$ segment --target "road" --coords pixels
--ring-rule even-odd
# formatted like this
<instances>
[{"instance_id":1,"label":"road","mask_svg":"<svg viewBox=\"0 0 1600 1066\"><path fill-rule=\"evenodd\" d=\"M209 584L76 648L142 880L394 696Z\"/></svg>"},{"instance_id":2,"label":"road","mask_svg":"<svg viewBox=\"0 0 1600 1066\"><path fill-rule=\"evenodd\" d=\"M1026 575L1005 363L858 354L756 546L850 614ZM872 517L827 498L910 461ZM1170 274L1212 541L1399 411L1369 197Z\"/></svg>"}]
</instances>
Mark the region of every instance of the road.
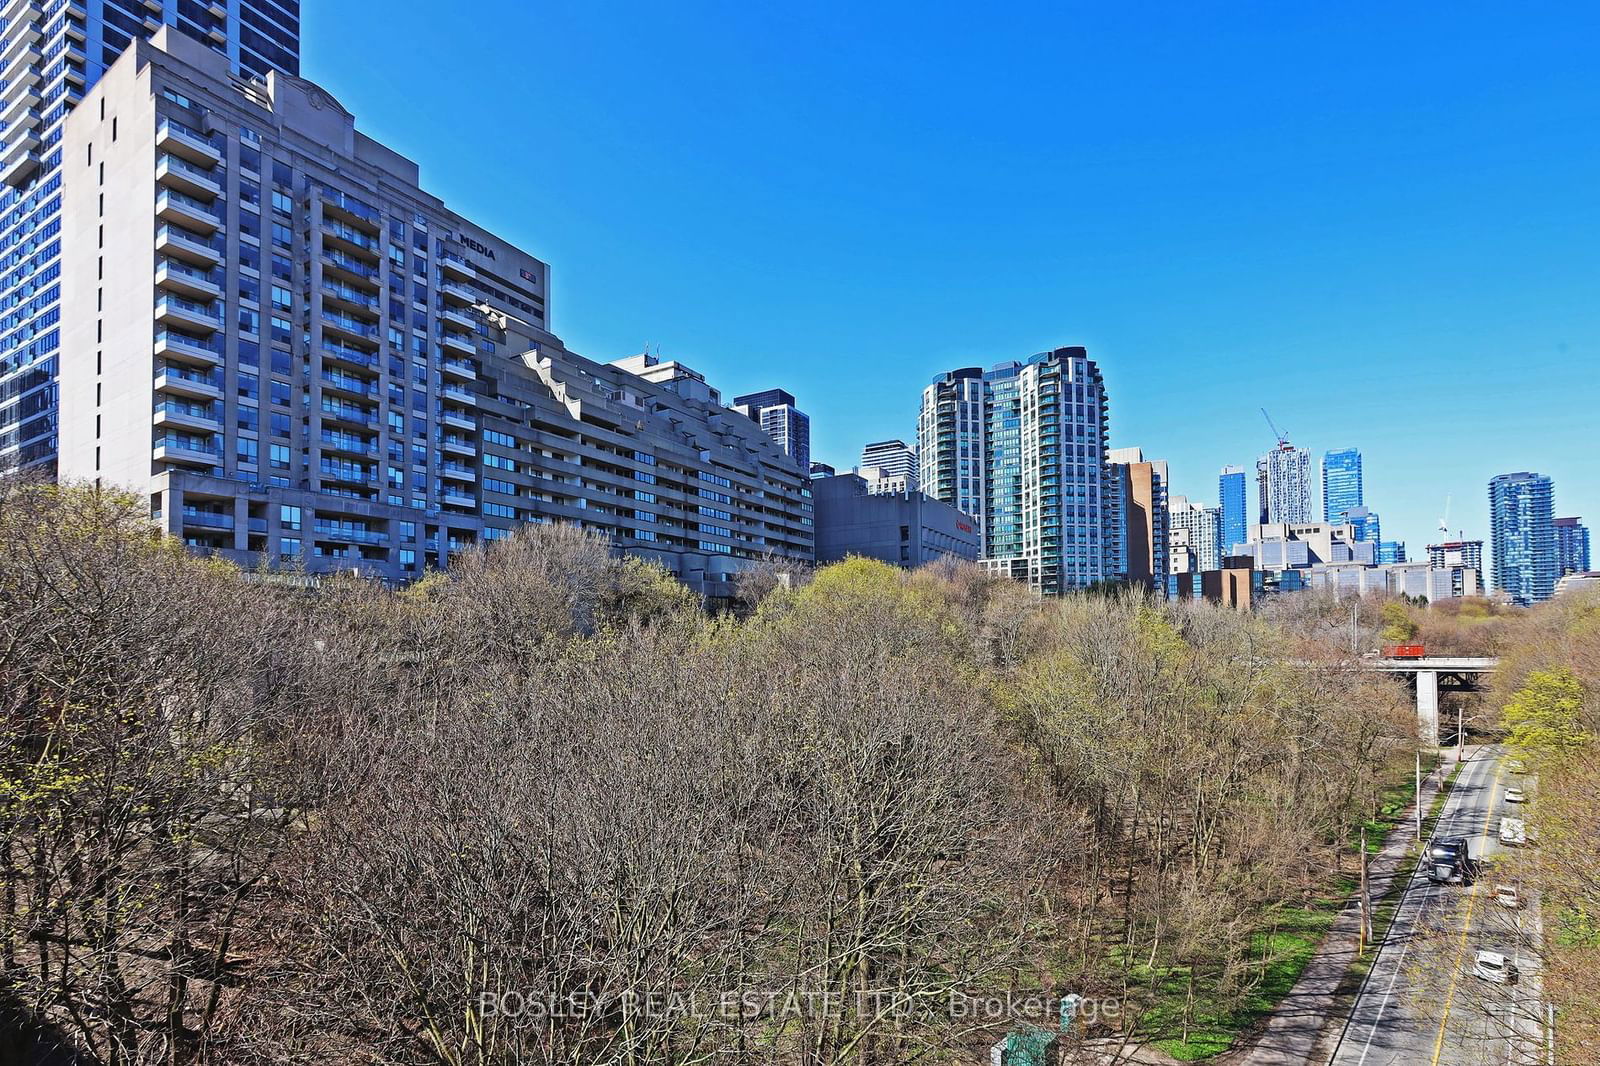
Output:
<instances>
[{"instance_id":1,"label":"road","mask_svg":"<svg viewBox=\"0 0 1600 1066\"><path fill-rule=\"evenodd\" d=\"M1503 796L1509 784L1532 789L1529 779L1511 773L1498 747L1472 748L1438 821L1435 837L1465 837L1482 871L1471 885L1435 885L1421 865L1406 885L1386 941L1355 1004L1330 1066L1477 1066L1481 1064L1532 1066L1545 1062L1536 948L1541 920L1536 899L1520 910L1509 910L1495 904L1493 863L1502 850L1497 837L1500 817L1519 812ZM1522 972L1515 985L1490 985L1470 973L1477 950L1502 951Z\"/></svg>"}]
</instances>

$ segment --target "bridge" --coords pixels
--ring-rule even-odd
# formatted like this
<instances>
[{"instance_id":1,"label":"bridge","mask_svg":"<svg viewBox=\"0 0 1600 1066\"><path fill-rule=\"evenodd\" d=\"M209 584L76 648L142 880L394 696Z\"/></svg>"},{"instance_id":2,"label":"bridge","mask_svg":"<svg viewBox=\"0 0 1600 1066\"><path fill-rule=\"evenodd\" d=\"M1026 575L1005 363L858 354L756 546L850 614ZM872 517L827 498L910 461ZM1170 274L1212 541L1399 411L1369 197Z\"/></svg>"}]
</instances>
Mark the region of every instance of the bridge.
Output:
<instances>
[{"instance_id":1,"label":"bridge","mask_svg":"<svg viewBox=\"0 0 1600 1066\"><path fill-rule=\"evenodd\" d=\"M1380 658L1368 660L1368 668L1385 673L1406 675L1416 694L1419 739L1426 745L1437 746L1439 742L1439 692L1464 692L1480 690L1485 677L1497 667L1499 661L1494 657L1423 656L1414 658Z\"/></svg>"}]
</instances>

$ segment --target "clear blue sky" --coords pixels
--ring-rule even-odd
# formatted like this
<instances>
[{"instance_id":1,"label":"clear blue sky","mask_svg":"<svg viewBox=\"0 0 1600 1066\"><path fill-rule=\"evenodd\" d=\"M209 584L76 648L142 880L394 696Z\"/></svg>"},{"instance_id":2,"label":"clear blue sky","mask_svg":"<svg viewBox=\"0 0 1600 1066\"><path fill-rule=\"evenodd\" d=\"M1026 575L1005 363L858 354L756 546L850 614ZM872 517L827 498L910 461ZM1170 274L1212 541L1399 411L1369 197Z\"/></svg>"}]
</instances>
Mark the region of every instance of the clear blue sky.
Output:
<instances>
[{"instance_id":1,"label":"clear blue sky","mask_svg":"<svg viewBox=\"0 0 1600 1066\"><path fill-rule=\"evenodd\" d=\"M1112 401L1112 443L1171 461L1173 489L1215 504L1218 467L1250 461L1273 443L1260 406L1312 453L1355 444L1365 455L1368 502L1417 557L1452 495L1451 527L1486 536L1486 481L1497 472L1534 468L1556 478L1557 513L1600 517L1600 79L1594 72L1600 5L1041 4L992 13L970 3L662 4L480 1L457 8L419 0L305 0L304 74L331 89L367 132L419 161L425 185L459 211L553 264L552 327L578 353L609 360L652 346L700 370L727 395L773 386L790 389L813 418L815 456L848 467L865 440L914 434L919 391L938 371L1083 343L1103 367Z\"/></svg>"}]
</instances>

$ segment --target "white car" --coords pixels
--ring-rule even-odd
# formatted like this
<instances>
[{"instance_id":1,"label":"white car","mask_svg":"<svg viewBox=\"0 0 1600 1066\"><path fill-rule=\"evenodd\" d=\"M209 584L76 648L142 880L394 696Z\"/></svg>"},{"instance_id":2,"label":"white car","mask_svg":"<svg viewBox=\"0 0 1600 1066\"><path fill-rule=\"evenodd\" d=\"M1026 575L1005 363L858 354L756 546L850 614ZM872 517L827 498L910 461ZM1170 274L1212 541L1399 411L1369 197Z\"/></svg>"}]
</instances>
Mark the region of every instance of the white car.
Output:
<instances>
[{"instance_id":1,"label":"white car","mask_svg":"<svg viewBox=\"0 0 1600 1066\"><path fill-rule=\"evenodd\" d=\"M1504 954L1485 950L1477 951L1472 973L1476 978L1492 983L1503 984L1514 983L1518 977L1515 965L1508 961Z\"/></svg>"},{"instance_id":2,"label":"white car","mask_svg":"<svg viewBox=\"0 0 1600 1066\"><path fill-rule=\"evenodd\" d=\"M1504 793L1505 800L1510 803L1522 803L1526 801L1526 796L1524 790L1519 787L1512 787L1506 789Z\"/></svg>"},{"instance_id":3,"label":"white car","mask_svg":"<svg viewBox=\"0 0 1600 1066\"><path fill-rule=\"evenodd\" d=\"M1522 905L1516 885L1502 884L1494 887L1494 900L1499 906L1509 909L1520 909Z\"/></svg>"}]
</instances>

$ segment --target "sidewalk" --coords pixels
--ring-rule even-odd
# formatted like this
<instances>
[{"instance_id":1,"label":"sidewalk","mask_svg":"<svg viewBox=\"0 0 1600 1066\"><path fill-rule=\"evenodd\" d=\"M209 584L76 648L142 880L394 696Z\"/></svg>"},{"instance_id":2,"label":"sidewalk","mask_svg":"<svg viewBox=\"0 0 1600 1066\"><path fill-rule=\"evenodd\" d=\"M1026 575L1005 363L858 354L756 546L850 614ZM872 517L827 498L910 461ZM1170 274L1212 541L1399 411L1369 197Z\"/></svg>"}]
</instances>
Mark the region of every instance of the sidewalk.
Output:
<instances>
[{"instance_id":1,"label":"sidewalk","mask_svg":"<svg viewBox=\"0 0 1600 1066\"><path fill-rule=\"evenodd\" d=\"M1227 1052L1215 1061L1226 1066L1299 1066L1324 1060L1327 1051L1318 1047L1322 1035L1335 1031L1342 1015L1337 990L1356 958L1360 924L1359 896L1351 895L1295 986L1276 1008L1253 1045L1249 1049ZM1415 807L1408 807L1400 823L1369 862L1369 886L1374 906L1390 891L1397 869L1414 843ZM1423 781L1422 800L1424 813L1429 810L1452 766L1448 761Z\"/></svg>"}]
</instances>

